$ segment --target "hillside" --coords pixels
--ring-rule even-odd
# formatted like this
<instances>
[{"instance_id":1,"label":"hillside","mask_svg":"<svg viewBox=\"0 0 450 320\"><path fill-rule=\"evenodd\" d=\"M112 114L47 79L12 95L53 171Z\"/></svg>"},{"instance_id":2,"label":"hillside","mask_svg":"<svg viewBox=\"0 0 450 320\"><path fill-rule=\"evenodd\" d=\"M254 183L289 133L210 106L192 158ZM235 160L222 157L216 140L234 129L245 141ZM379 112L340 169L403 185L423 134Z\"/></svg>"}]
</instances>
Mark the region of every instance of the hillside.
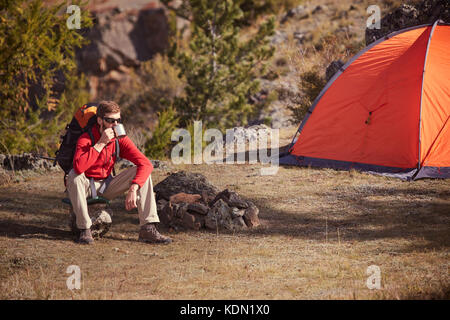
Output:
<instances>
[{"instance_id":1,"label":"hillside","mask_svg":"<svg viewBox=\"0 0 450 320\"><path fill-rule=\"evenodd\" d=\"M119 101L127 111L128 122L140 130L153 129L157 122L156 113L160 108L159 99L181 94L183 83L176 79L176 73L166 60L161 60L157 53L162 53L167 46L168 23L163 16L170 12L157 1L129 1L110 0L101 2L91 1L88 7L97 16L98 30L87 35L91 42L78 56L80 70L86 73L89 82L91 99L113 99ZM301 80L305 72L314 71L320 78L325 78L325 71L329 64L336 60L345 61L364 47L366 23L369 15L366 11L371 1L332 1L328 0L306 1L289 1L292 8L280 8L279 12L263 14L251 25L243 28L242 39L251 37L257 26L263 21L273 16L276 22L276 31L270 42L275 48L275 54L269 63L267 72L260 77L261 86L260 92L249 99L261 109L250 123L266 123L275 128L291 125L298 122L293 118L289 107L296 107L301 103L305 93ZM400 5L401 1L389 1L378 2L382 16ZM138 29L151 28L151 41L147 41L144 33L139 34L134 31ZM179 18L176 22L179 30L186 26L187 21Z\"/></svg>"}]
</instances>

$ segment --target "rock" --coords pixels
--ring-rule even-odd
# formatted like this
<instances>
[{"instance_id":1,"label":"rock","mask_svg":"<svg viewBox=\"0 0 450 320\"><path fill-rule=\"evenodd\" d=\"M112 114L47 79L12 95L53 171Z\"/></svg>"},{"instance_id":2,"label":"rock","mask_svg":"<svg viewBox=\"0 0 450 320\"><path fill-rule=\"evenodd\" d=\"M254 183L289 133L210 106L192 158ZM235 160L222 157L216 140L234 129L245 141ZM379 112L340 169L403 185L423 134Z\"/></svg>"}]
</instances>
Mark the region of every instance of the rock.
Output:
<instances>
[{"instance_id":1,"label":"rock","mask_svg":"<svg viewBox=\"0 0 450 320\"><path fill-rule=\"evenodd\" d=\"M201 195L197 194L187 194L183 192L170 196L169 201L172 203L186 203L191 204L199 201L202 197Z\"/></svg>"},{"instance_id":2,"label":"rock","mask_svg":"<svg viewBox=\"0 0 450 320\"><path fill-rule=\"evenodd\" d=\"M280 81L274 89L277 91L278 95L278 100L281 101L293 102L297 102L298 96L300 92L297 83L292 81L286 80L284 81Z\"/></svg>"},{"instance_id":3,"label":"rock","mask_svg":"<svg viewBox=\"0 0 450 320\"><path fill-rule=\"evenodd\" d=\"M251 201L247 201L243 199L235 192L226 189L221 192L210 193L203 191L202 195L182 192L176 193L167 198L162 198L157 201L158 214L161 222L173 230L188 229L198 230L204 228L215 230L219 229L234 230L239 230L248 226L253 227L259 225L258 214L258 209ZM208 183L203 176L202 184ZM182 177L187 175L184 171Z\"/></svg>"},{"instance_id":4,"label":"rock","mask_svg":"<svg viewBox=\"0 0 450 320\"><path fill-rule=\"evenodd\" d=\"M190 203L188 206L188 211L197 213L202 215L206 215L207 214L209 209L207 206L200 203Z\"/></svg>"},{"instance_id":5,"label":"rock","mask_svg":"<svg viewBox=\"0 0 450 320\"><path fill-rule=\"evenodd\" d=\"M337 60L330 63L330 64L326 69L326 81L328 82L334 75L337 72L345 65L341 60Z\"/></svg>"},{"instance_id":6,"label":"rock","mask_svg":"<svg viewBox=\"0 0 450 320\"><path fill-rule=\"evenodd\" d=\"M321 12L325 11L324 10L324 7L320 5L317 5L313 10L311 13L311 14L315 14Z\"/></svg>"},{"instance_id":7,"label":"rock","mask_svg":"<svg viewBox=\"0 0 450 320\"><path fill-rule=\"evenodd\" d=\"M232 221L235 229L246 229L247 227L247 226L243 218L244 217L236 217L235 219L234 217Z\"/></svg>"},{"instance_id":8,"label":"rock","mask_svg":"<svg viewBox=\"0 0 450 320\"><path fill-rule=\"evenodd\" d=\"M163 8L147 8L139 10L130 10L122 12L115 10L93 11L95 25L85 32L85 37L91 42L77 51L77 57L80 71L87 74L104 75L113 70L117 70L121 66L134 67L138 66L141 61L149 60L155 53L162 52L167 48L168 42L168 32L169 28L167 18Z\"/></svg>"},{"instance_id":9,"label":"rock","mask_svg":"<svg viewBox=\"0 0 450 320\"><path fill-rule=\"evenodd\" d=\"M365 36L367 45L394 31L414 25L419 24L419 13L417 9L412 5L402 4L401 6L381 19L380 24L381 28L379 29L374 28L372 29L366 28L366 32Z\"/></svg>"},{"instance_id":10,"label":"rock","mask_svg":"<svg viewBox=\"0 0 450 320\"><path fill-rule=\"evenodd\" d=\"M164 52L168 46L169 23L164 9L156 0L149 0L147 5L122 3L120 7L103 6L94 4L89 6L93 16L94 26L88 29L82 29L83 36L90 42L75 52L79 71L87 75L92 100L104 99L106 97L114 97L119 87L128 87L133 81L133 69L139 68L141 62L151 59L155 54Z\"/></svg>"},{"instance_id":11,"label":"rock","mask_svg":"<svg viewBox=\"0 0 450 320\"><path fill-rule=\"evenodd\" d=\"M134 164L130 161L126 159L122 159L118 162L120 165L120 169L126 169L134 166Z\"/></svg>"},{"instance_id":12,"label":"rock","mask_svg":"<svg viewBox=\"0 0 450 320\"><path fill-rule=\"evenodd\" d=\"M184 216L187 211L188 204L184 203L179 203L181 204L172 204L172 206L175 218L177 218L182 220Z\"/></svg>"},{"instance_id":13,"label":"rock","mask_svg":"<svg viewBox=\"0 0 450 320\"><path fill-rule=\"evenodd\" d=\"M312 35L310 32L306 31L297 31L293 33L294 40L295 38L300 44L304 43L304 42L312 39Z\"/></svg>"},{"instance_id":14,"label":"rock","mask_svg":"<svg viewBox=\"0 0 450 320\"><path fill-rule=\"evenodd\" d=\"M152 164L155 169L160 169L164 170L168 169L168 166L166 162L165 161L157 160L150 160Z\"/></svg>"},{"instance_id":15,"label":"rock","mask_svg":"<svg viewBox=\"0 0 450 320\"><path fill-rule=\"evenodd\" d=\"M195 222L200 224L200 228L204 228L205 226L206 215L203 215L195 213L191 213L191 215L193 215L195 219Z\"/></svg>"},{"instance_id":16,"label":"rock","mask_svg":"<svg viewBox=\"0 0 450 320\"><path fill-rule=\"evenodd\" d=\"M220 192L210 204L210 206L211 206L220 199L224 200L227 204L228 206L232 207L236 207L240 209L244 208L248 208L248 204L243 200L240 197L237 193L233 192L231 192L227 189L223 190L225 191Z\"/></svg>"},{"instance_id":17,"label":"rock","mask_svg":"<svg viewBox=\"0 0 450 320\"><path fill-rule=\"evenodd\" d=\"M152 164L154 169L162 169L164 170L168 168L165 162L164 161L156 160L150 160ZM120 169L124 169L129 168L134 166L134 164L130 161L126 159L122 159L117 163L120 164Z\"/></svg>"},{"instance_id":18,"label":"rock","mask_svg":"<svg viewBox=\"0 0 450 320\"><path fill-rule=\"evenodd\" d=\"M275 32L270 41L272 45L275 45L283 43L287 41L288 40L288 36L286 32L278 30L275 30Z\"/></svg>"},{"instance_id":19,"label":"rock","mask_svg":"<svg viewBox=\"0 0 450 320\"><path fill-rule=\"evenodd\" d=\"M243 221L244 219L246 225L250 228L259 226L260 224L259 217L258 219L259 210L255 205L251 204L245 211L244 215L243 216Z\"/></svg>"},{"instance_id":20,"label":"rock","mask_svg":"<svg viewBox=\"0 0 450 320\"><path fill-rule=\"evenodd\" d=\"M281 80L273 81L261 78L260 80L261 86L261 91L268 92L276 92L277 98L256 114L253 118L249 120L249 124L260 124L270 122L270 129L286 128L292 126L291 119L292 121L292 114L288 107L289 106L296 106L302 102L302 92L299 87L297 77L293 76L284 76Z\"/></svg>"},{"instance_id":21,"label":"rock","mask_svg":"<svg viewBox=\"0 0 450 320\"><path fill-rule=\"evenodd\" d=\"M447 23L450 23L450 2L447 0L425 0L416 4L416 8L417 8L419 12L421 17L425 23L432 23L440 19Z\"/></svg>"},{"instance_id":22,"label":"rock","mask_svg":"<svg viewBox=\"0 0 450 320\"><path fill-rule=\"evenodd\" d=\"M161 211L166 205L166 204L170 203L168 201L164 199L161 199L157 201L157 211Z\"/></svg>"},{"instance_id":23,"label":"rock","mask_svg":"<svg viewBox=\"0 0 450 320\"><path fill-rule=\"evenodd\" d=\"M230 206L242 209L248 208L248 204L246 201L242 200L238 194L234 192L230 192L228 203Z\"/></svg>"},{"instance_id":24,"label":"rock","mask_svg":"<svg viewBox=\"0 0 450 320\"><path fill-rule=\"evenodd\" d=\"M158 213L161 223L167 226L177 230L181 229L191 229L198 230L205 226L205 220L206 214L199 214L196 212L191 212L187 209L193 204L183 203L173 204L165 200L159 200L158 203L162 208L158 210Z\"/></svg>"},{"instance_id":25,"label":"rock","mask_svg":"<svg viewBox=\"0 0 450 320\"><path fill-rule=\"evenodd\" d=\"M299 20L305 19L309 17L309 12L308 14L307 6L301 5L298 6L287 11L287 13L281 18L280 23L283 24L288 20L293 18Z\"/></svg>"},{"instance_id":26,"label":"rock","mask_svg":"<svg viewBox=\"0 0 450 320\"><path fill-rule=\"evenodd\" d=\"M183 217L182 222L183 227L190 229L199 230L201 226L201 223L197 222L194 216L186 212Z\"/></svg>"},{"instance_id":27,"label":"rock","mask_svg":"<svg viewBox=\"0 0 450 320\"><path fill-rule=\"evenodd\" d=\"M14 169L15 170L60 170L59 167L53 165L53 161L51 160L44 159L36 155L29 153L25 153L18 155L0 155L0 166L3 166L5 169L10 170Z\"/></svg>"},{"instance_id":28,"label":"rock","mask_svg":"<svg viewBox=\"0 0 450 320\"><path fill-rule=\"evenodd\" d=\"M91 219L92 224L91 227L92 236L97 239L103 237L109 230L112 224L112 220L113 212L109 209L107 209L107 204L95 204L88 206L88 213ZM76 222L76 217L71 205L70 209L69 220L69 226L73 235L74 234L78 239L80 231L77 227Z\"/></svg>"},{"instance_id":29,"label":"rock","mask_svg":"<svg viewBox=\"0 0 450 320\"><path fill-rule=\"evenodd\" d=\"M161 209L158 209L158 215L161 222L162 223L167 226L171 226L174 219L174 214L173 209L171 203L166 201ZM159 200L158 203L162 203L160 202L164 200Z\"/></svg>"},{"instance_id":30,"label":"rock","mask_svg":"<svg viewBox=\"0 0 450 320\"><path fill-rule=\"evenodd\" d=\"M104 236L109 230L112 224L112 220L111 218L112 214L112 210L108 210L102 209L102 210L95 212L91 218L92 223L91 228L92 236L95 238L100 238Z\"/></svg>"},{"instance_id":31,"label":"rock","mask_svg":"<svg viewBox=\"0 0 450 320\"><path fill-rule=\"evenodd\" d=\"M245 213L245 209L241 209L234 207L233 206L231 213L232 217L235 218L243 217L244 213Z\"/></svg>"},{"instance_id":32,"label":"rock","mask_svg":"<svg viewBox=\"0 0 450 320\"><path fill-rule=\"evenodd\" d=\"M231 214L231 210L227 203L221 199L215 202L211 209L206 216L205 221L205 226L210 229L214 230L224 228L228 230L233 230L233 224Z\"/></svg>"},{"instance_id":33,"label":"rock","mask_svg":"<svg viewBox=\"0 0 450 320\"><path fill-rule=\"evenodd\" d=\"M203 203L207 204L215 198L215 194L211 193L210 194L206 191L202 191L202 195L201 193Z\"/></svg>"},{"instance_id":34,"label":"rock","mask_svg":"<svg viewBox=\"0 0 450 320\"><path fill-rule=\"evenodd\" d=\"M271 134L271 128L263 124L257 124L259 125L254 125L247 127L236 127L227 130L229 138L227 138L227 133L223 138L224 143L225 141L225 146L231 144L236 145L240 144L257 143L260 135L266 135L268 138Z\"/></svg>"},{"instance_id":35,"label":"rock","mask_svg":"<svg viewBox=\"0 0 450 320\"><path fill-rule=\"evenodd\" d=\"M205 176L197 173L189 173L184 171L180 171L172 174L158 184L154 186L154 191L156 194L156 200L163 199L170 200L171 196L178 193L199 194L204 198L214 198L218 192L218 189L207 181Z\"/></svg>"},{"instance_id":36,"label":"rock","mask_svg":"<svg viewBox=\"0 0 450 320\"><path fill-rule=\"evenodd\" d=\"M448 23L450 22L450 2L447 0L422 0L414 5L410 4L403 4L383 17L380 22L380 29L372 29L366 28L365 37L366 46L367 45L395 31L417 25L432 23L440 19Z\"/></svg>"}]
</instances>

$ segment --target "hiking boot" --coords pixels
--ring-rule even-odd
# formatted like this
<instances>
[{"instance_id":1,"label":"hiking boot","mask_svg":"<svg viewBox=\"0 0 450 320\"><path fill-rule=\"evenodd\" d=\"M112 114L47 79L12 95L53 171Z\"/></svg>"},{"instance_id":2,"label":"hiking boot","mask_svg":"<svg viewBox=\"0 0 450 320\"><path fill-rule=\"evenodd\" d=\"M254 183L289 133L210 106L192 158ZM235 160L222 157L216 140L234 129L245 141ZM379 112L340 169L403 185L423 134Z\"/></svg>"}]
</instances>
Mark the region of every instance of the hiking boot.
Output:
<instances>
[{"instance_id":1,"label":"hiking boot","mask_svg":"<svg viewBox=\"0 0 450 320\"><path fill-rule=\"evenodd\" d=\"M80 232L79 243L82 244L92 244L94 241L92 234L90 229L81 229Z\"/></svg>"},{"instance_id":2,"label":"hiking boot","mask_svg":"<svg viewBox=\"0 0 450 320\"><path fill-rule=\"evenodd\" d=\"M143 242L149 243L168 244L172 242L172 239L168 237L161 235L156 228L154 223L149 223L142 226L139 233L139 237L138 241Z\"/></svg>"}]
</instances>

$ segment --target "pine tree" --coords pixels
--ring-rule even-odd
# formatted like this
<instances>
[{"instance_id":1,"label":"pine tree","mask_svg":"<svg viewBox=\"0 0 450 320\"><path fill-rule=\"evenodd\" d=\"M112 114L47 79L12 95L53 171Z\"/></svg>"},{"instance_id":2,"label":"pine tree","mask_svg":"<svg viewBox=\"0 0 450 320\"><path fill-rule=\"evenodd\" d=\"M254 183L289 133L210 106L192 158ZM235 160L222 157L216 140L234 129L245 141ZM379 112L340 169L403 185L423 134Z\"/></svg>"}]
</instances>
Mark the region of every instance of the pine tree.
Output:
<instances>
[{"instance_id":1,"label":"pine tree","mask_svg":"<svg viewBox=\"0 0 450 320\"><path fill-rule=\"evenodd\" d=\"M157 113L158 117L158 124L152 133L152 137L147 139L144 148L147 156L153 159L161 159L167 157L168 154L172 145L171 141L171 137L172 133L176 128L178 124L178 119L175 111L171 106L167 109Z\"/></svg>"},{"instance_id":2,"label":"pine tree","mask_svg":"<svg viewBox=\"0 0 450 320\"><path fill-rule=\"evenodd\" d=\"M0 0L0 145L0 152L14 153L28 151L46 151L50 143L55 141L54 137L59 138L57 133L72 114L73 109L70 110L73 100L67 101L76 92L83 93L83 86L82 79L75 74L75 48L80 46L86 42L80 33L67 27L66 22L69 15L65 13L66 7L62 5L44 6L41 0L33 0L29 1L21 0L14 1L6 0ZM81 10L81 23L83 27L89 27L92 23L86 10ZM55 89L56 84L68 86L72 91L56 94Z\"/></svg>"},{"instance_id":3,"label":"pine tree","mask_svg":"<svg viewBox=\"0 0 450 320\"><path fill-rule=\"evenodd\" d=\"M251 39L245 41L241 39L241 31L237 22L244 16L237 0L189 0L186 7L190 11L185 15L190 17L191 23L191 34L189 42L189 49L184 50L174 43L169 60L181 70L179 76L186 79L185 96L175 99L174 105L184 125L193 120L202 120L206 123L215 125L221 128L232 125L246 124L249 116L254 111L252 105L248 103L249 95L256 93L259 87L259 82L255 79L260 68L264 66L264 62L273 55L274 48L270 46L268 37L274 33L274 22L273 18L260 25L259 29Z\"/></svg>"}]
</instances>

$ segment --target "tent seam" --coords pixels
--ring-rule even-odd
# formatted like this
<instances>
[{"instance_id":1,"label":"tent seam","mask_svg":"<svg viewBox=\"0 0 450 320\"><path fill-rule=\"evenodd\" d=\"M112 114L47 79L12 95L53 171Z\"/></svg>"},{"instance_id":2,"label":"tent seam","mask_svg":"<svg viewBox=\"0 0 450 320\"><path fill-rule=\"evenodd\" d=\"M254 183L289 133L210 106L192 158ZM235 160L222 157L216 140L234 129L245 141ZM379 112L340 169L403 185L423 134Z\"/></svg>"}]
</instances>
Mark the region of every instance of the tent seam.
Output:
<instances>
[{"instance_id":1,"label":"tent seam","mask_svg":"<svg viewBox=\"0 0 450 320\"><path fill-rule=\"evenodd\" d=\"M425 71L427 62L428 54L432 38L434 31L440 20L436 20L433 24L429 37L426 50L423 69L422 73L421 92L420 100L419 117L419 132L418 130L419 135L418 152L418 170L420 170L421 166L421 149L422 145L421 140L422 128L421 130L422 120L422 108L424 92L424 85Z\"/></svg>"}]
</instances>

